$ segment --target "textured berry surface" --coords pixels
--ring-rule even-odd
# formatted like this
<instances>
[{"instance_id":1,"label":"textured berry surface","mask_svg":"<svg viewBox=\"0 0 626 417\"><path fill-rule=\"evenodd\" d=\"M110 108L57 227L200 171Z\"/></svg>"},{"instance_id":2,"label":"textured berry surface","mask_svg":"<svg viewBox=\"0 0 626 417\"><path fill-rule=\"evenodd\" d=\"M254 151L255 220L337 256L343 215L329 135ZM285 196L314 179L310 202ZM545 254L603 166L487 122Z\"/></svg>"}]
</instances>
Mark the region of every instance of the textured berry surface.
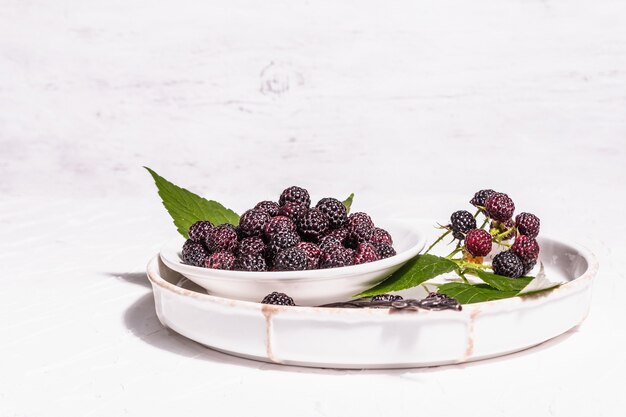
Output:
<instances>
[{"instance_id":1,"label":"textured berry surface","mask_svg":"<svg viewBox=\"0 0 626 417\"><path fill-rule=\"evenodd\" d=\"M450 226L453 232L453 236L457 239L462 240L465 236L465 234L471 230L477 227L476 220L473 215L469 212L464 210L460 210L453 213L450 218Z\"/></svg>"},{"instance_id":2,"label":"textured berry surface","mask_svg":"<svg viewBox=\"0 0 626 417\"><path fill-rule=\"evenodd\" d=\"M204 243L209 233L214 227L212 223L208 221L197 221L189 228L188 233L189 239L195 242L200 243Z\"/></svg>"},{"instance_id":3,"label":"textured berry surface","mask_svg":"<svg viewBox=\"0 0 626 417\"><path fill-rule=\"evenodd\" d=\"M216 252L225 251L232 252L236 249L238 244L237 237L237 233L234 227L229 224L222 224L212 229L209 233L206 240L206 247L211 252Z\"/></svg>"},{"instance_id":4,"label":"textured berry surface","mask_svg":"<svg viewBox=\"0 0 626 417\"><path fill-rule=\"evenodd\" d=\"M261 210L252 209L247 211L241 216L239 225L239 229L241 236L245 237L254 236L262 236L266 225L271 219L270 215L265 212Z\"/></svg>"},{"instance_id":5,"label":"textured berry surface","mask_svg":"<svg viewBox=\"0 0 626 417\"><path fill-rule=\"evenodd\" d=\"M474 197L470 200L470 204L474 205L476 207L484 207L486 202L487 198L491 196L495 191L491 189L485 189L479 191L475 193Z\"/></svg>"},{"instance_id":6,"label":"textured berry surface","mask_svg":"<svg viewBox=\"0 0 626 417\"><path fill-rule=\"evenodd\" d=\"M395 250L391 245L385 244L378 244L380 245L375 245L379 259L383 259L391 257L396 255L396 251Z\"/></svg>"},{"instance_id":7,"label":"textured berry surface","mask_svg":"<svg viewBox=\"0 0 626 417\"><path fill-rule=\"evenodd\" d=\"M206 258L204 266L207 268L226 270L233 270L236 258L232 253L228 252L215 252Z\"/></svg>"},{"instance_id":8,"label":"textured berry surface","mask_svg":"<svg viewBox=\"0 0 626 417\"><path fill-rule=\"evenodd\" d=\"M251 271L258 272L267 270L267 265L265 259L261 256L247 255L243 255L245 256L238 257L235 262L234 269L242 271Z\"/></svg>"},{"instance_id":9,"label":"textured berry surface","mask_svg":"<svg viewBox=\"0 0 626 417\"><path fill-rule=\"evenodd\" d=\"M323 198L317 203L316 208L328 216L329 220L329 227L333 229L341 228L346 224L347 220L347 211L345 207L342 202L334 198Z\"/></svg>"},{"instance_id":10,"label":"textured berry surface","mask_svg":"<svg viewBox=\"0 0 626 417\"><path fill-rule=\"evenodd\" d=\"M266 224L264 232L267 239L271 239L274 235L280 232L291 231L296 231L296 226L294 222L288 217L284 216L275 216Z\"/></svg>"},{"instance_id":11,"label":"textured berry surface","mask_svg":"<svg viewBox=\"0 0 626 417\"><path fill-rule=\"evenodd\" d=\"M290 231L284 231L277 233L273 236L268 245L268 256L273 257L278 253L283 250L297 245L301 241L300 237L296 232Z\"/></svg>"},{"instance_id":12,"label":"textured berry surface","mask_svg":"<svg viewBox=\"0 0 626 417\"><path fill-rule=\"evenodd\" d=\"M531 261L533 262L524 263L523 261L523 276L525 276L529 274L535 266L537 262L538 261Z\"/></svg>"},{"instance_id":13,"label":"textured berry surface","mask_svg":"<svg viewBox=\"0 0 626 417\"><path fill-rule=\"evenodd\" d=\"M343 228L329 230L326 235L327 236L332 236L338 239L341 243L343 245L348 235L348 231L345 227L341 227Z\"/></svg>"},{"instance_id":14,"label":"textured berry surface","mask_svg":"<svg viewBox=\"0 0 626 417\"><path fill-rule=\"evenodd\" d=\"M295 306L294 300L286 294L277 292L273 292L265 296L261 303L263 304L280 305L291 306Z\"/></svg>"},{"instance_id":15,"label":"textured berry surface","mask_svg":"<svg viewBox=\"0 0 626 417\"><path fill-rule=\"evenodd\" d=\"M471 229L465 237L465 249L473 256L478 257L482 257L487 256L490 252L492 248L492 238L490 234L486 231L482 229Z\"/></svg>"},{"instance_id":16,"label":"textured berry surface","mask_svg":"<svg viewBox=\"0 0 626 417\"><path fill-rule=\"evenodd\" d=\"M264 242L261 237L256 236L248 237L241 240L237 249L237 255L240 256L248 255L259 256L264 256L266 250L266 246Z\"/></svg>"},{"instance_id":17,"label":"textured berry surface","mask_svg":"<svg viewBox=\"0 0 626 417\"><path fill-rule=\"evenodd\" d=\"M493 259L492 264L493 272L496 274L508 277L515 278L522 276L524 272L524 267L522 261L516 254L511 251L505 251L496 255Z\"/></svg>"},{"instance_id":18,"label":"textured berry surface","mask_svg":"<svg viewBox=\"0 0 626 417\"><path fill-rule=\"evenodd\" d=\"M307 265L306 269L317 269L319 266L319 260L321 252L319 246L313 243L309 242L301 242L296 246L303 250L306 255L307 259Z\"/></svg>"},{"instance_id":19,"label":"textured berry surface","mask_svg":"<svg viewBox=\"0 0 626 417\"><path fill-rule=\"evenodd\" d=\"M348 235L347 240L351 246L356 247L357 243L369 241L372 236L374 229L374 224L371 219L366 213L358 212L350 215L348 219Z\"/></svg>"},{"instance_id":20,"label":"textured berry surface","mask_svg":"<svg viewBox=\"0 0 626 417\"><path fill-rule=\"evenodd\" d=\"M354 251L344 248L335 248L334 250L322 252L320 259L320 269L334 268L339 267L350 266L354 264Z\"/></svg>"},{"instance_id":21,"label":"textured berry surface","mask_svg":"<svg viewBox=\"0 0 626 417\"><path fill-rule=\"evenodd\" d=\"M280 216L284 216L289 218L297 224L298 220L308 211L308 206L303 204L294 202L290 202L280 207L278 214Z\"/></svg>"},{"instance_id":22,"label":"textured berry surface","mask_svg":"<svg viewBox=\"0 0 626 417\"><path fill-rule=\"evenodd\" d=\"M370 243L377 245L378 244L384 244L393 245L393 241L391 235L385 230L381 228L375 227L373 231L372 235L370 239Z\"/></svg>"},{"instance_id":23,"label":"textured berry surface","mask_svg":"<svg viewBox=\"0 0 626 417\"><path fill-rule=\"evenodd\" d=\"M529 264L536 261L538 259L540 248L536 240L535 239L525 235L519 235L512 246L511 251L517 255L521 259L524 264Z\"/></svg>"},{"instance_id":24,"label":"textured berry surface","mask_svg":"<svg viewBox=\"0 0 626 417\"><path fill-rule=\"evenodd\" d=\"M379 258L376 248L372 243L364 242L359 244L356 250L356 253L354 257L354 264L360 264L372 262L378 260Z\"/></svg>"},{"instance_id":25,"label":"textured berry surface","mask_svg":"<svg viewBox=\"0 0 626 417\"><path fill-rule=\"evenodd\" d=\"M281 194L279 201L279 205L282 206L290 202L292 202L305 205L308 208L311 202L309 194L307 190L296 186L292 186L284 190Z\"/></svg>"},{"instance_id":26,"label":"textured berry surface","mask_svg":"<svg viewBox=\"0 0 626 417\"><path fill-rule=\"evenodd\" d=\"M299 218L298 225L298 231L305 240L316 242L324 235L329 228L329 220L327 215L318 209L310 209Z\"/></svg>"},{"instance_id":27,"label":"textured berry surface","mask_svg":"<svg viewBox=\"0 0 626 417\"><path fill-rule=\"evenodd\" d=\"M528 236L535 239L538 235L540 230L540 219L533 214L524 212L516 215L515 221L518 230L520 234Z\"/></svg>"},{"instance_id":28,"label":"textured berry surface","mask_svg":"<svg viewBox=\"0 0 626 417\"><path fill-rule=\"evenodd\" d=\"M403 299L403 297L399 295L387 294L380 294L373 297L372 297L371 301L382 301L389 302L398 301Z\"/></svg>"},{"instance_id":29,"label":"textured berry surface","mask_svg":"<svg viewBox=\"0 0 626 417\"><path fill-rule=\"evenodd\" d=\"M343 246L342 241L338 238L332 235L329 235L322 238L319 243L319 247L322 252L325 252L334 250L338 248L342 248Z\"/></svg>"},{"instance_id":30,"label":"textured berry surface","mask_svg":"<svg viewBox=\"0 0 626 417\"><path fill-rule=\"evenodd\" d=\"M187 240L182 248L182 259L184 263L195 266L203 267L206 259L208 255L206 248L200 243L195 242L191 240Z\"/></svg>"},{"instance_id":31,"label":"textured berry surface","mask_svg":"<svg viewBox=\"0 0 626 417\"><path fill-rule=\"evenodd\" d=\"M512 218L515 208L514 202L507 194L501 193L494 193L488 197L485 203L485 209L489 217L493 219L501 222L505 222Z\"/></svg>"},{"instance_id":32,"label":"textured berry surface","mask_svg":"<svg viewBox=\"0 0 626 417\"><path fill-rule=\"evenodd\" d=\"M254 208L254 209L263 211L265 212L272 217L277 216L278 214L279 206L276 202L265 200L267 201L262 201L257 204Z\"/></svg>"},{"instance_id":33,"label":"textured berry surface","mask_svg":"<svg viewBox=\"0 0 626 417\"><path fill-rule=\"evenodd\" d=\"M281 251L274 257L273 266L275 271L294 271L305 270L307 267L307 257L305 252L296 246Z\"/></svg>"},{"instance_id":34,"label":"textured berry surface","mask_svg":"<svg viewBox=\"0 0 626 417\"><path fill-rule=\"evenodd\" d=\"M515 228L515 222L511 219L505 222L492 221L490 225L490 232L496 235L500 235L508 230L510 232L500 237L500 241L506 241L511 239L516 236L517 233Z\"/></svg>"}]
</instances>

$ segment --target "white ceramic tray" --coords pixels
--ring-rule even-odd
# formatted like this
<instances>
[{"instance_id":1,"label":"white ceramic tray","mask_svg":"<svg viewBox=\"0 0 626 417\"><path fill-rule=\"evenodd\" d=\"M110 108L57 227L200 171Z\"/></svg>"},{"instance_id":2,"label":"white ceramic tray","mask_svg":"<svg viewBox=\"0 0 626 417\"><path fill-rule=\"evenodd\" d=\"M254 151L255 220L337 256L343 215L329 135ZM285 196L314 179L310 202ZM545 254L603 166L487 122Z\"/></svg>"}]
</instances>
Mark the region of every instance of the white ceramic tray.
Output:
<instances>
[{"instance_id":1,"label":"white ceramic tray","mask_svg":"<svg viewBox=\"0 0 626 417\"><path fill-rule=\"evenodd\" d=\"M493 357L525 349L562 334L585 319L590 305L592 282L598 267L594 256L584 248L547 238L540 238L541 259L550 280L566 282L551 292L541 295L465 305L462 311L405 311L382 309L352 309L276 306L229 299L208 295L203 289L167 267L157 255L148 265L148 276L153 288L157 315L164 325L185 336L211 348L242 357L283 364L335 368L389 368L429 366L458 363Z\"/></svg>"}]
</instances>

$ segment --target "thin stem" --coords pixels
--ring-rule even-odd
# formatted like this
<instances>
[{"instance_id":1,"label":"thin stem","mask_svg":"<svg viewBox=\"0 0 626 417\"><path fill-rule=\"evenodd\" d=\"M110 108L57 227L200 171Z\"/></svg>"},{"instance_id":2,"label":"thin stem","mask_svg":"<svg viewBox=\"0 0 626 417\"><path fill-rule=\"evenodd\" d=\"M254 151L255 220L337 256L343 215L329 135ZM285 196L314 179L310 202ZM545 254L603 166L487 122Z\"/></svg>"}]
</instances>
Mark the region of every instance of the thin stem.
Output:
<instances>
[{"instance_id":1,"label":"thin stem","mask_svg":"<svg viewBox=\"0 0 626 417\"><path fill-rule=\"evenodd\" d=\"M428 254L431 249L438 243L442 240L450 233L451 233L451 230L449 230L443 234L432 244L430 246L426 251L424 254Z\"/></svg>"},{"instance_id":2,"label":"thin stem","mask_svg":"<svg viewBox=\"0 0 626 417\"><path fill-rule=\"evenodd\" d=\"M481 209L479 208L476 212L473 217L476 218L477 218L480 213L481 213Z\"/></svg>"},{"instance_id":3,"label":"thin stem","mask_svg":"<svg viewBox=\"0 0 626 417\"><path fill-rule=\"evenodd\" d=\"M480 229L483 229L486 225L488 223L489 219L487 216L480 227Z\"/></svg>"},{"instance_id":4,"label":"thin stem","mask_svg":"<svg viewBox=\"0 0 626 417\"><path fill-rule=\"evenodd\" d=\"M446 258L450 259L455 255L461 250L460 243L457 243L457 245L455 249L448 255L447 256Z\"/></svg>"}]
</instances>

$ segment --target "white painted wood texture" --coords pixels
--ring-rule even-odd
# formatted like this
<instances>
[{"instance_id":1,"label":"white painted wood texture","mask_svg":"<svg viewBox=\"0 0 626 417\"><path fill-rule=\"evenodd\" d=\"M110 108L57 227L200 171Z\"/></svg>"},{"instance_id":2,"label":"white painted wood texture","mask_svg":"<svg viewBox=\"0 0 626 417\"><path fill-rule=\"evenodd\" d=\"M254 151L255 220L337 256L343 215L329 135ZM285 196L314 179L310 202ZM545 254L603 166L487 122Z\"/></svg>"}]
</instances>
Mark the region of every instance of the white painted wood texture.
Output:
<instances>
[{"instance_id":1,"label":"white painted wood texture","mask_svg":"<svg viewBox=\"0 0 626 417\"><path fill-rule=\"evenodd\" d=\"M626 6L623 1L380 1L164 2L134 1L0 1L0 416L206 415L210 413L263 415L270 409L277 415L387 415L420 412L518 416L618 416L626 406L620 379L626 370L623 295L626 291L623 271L626 140ZM162 328L157 319L144 271L145 264L174 230L142 165L149 165L168 178L241 211L260 199L277 196L283 187L296 183L309 187L315 198L356 192L355 208L379 216L427 217L445 221L451 211L465 207L475 189L490 186L510 193L521 209L541 216L544 232L583 243L597 254L601 264L590 317L580 328L541 346L509 357L460 366L396 371L341 371L289 368L237 359L204 348Z\"/></svg>"}]
</instances>

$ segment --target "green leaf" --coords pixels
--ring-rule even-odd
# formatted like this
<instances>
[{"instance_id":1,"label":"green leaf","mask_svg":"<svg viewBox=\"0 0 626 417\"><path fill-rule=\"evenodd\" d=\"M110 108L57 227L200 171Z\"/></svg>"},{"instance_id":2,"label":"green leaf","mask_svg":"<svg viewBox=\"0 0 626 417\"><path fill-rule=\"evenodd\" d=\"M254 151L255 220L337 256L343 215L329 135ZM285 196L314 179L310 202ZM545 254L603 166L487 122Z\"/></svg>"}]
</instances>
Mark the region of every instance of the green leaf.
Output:
<instances>
[{"instance_id":1,"label":"green leaf","mask_svg":"<svg viewBox=\"0 0 626 417\"><path fill-rule=\"evenodd\" d=\"M372 288L365 291L357 296L363 297L397 291L414 287L426 281L442 274L458 270L458 266L449 259L427 254L422 255L418 255L410 260L388 278Z\"/></svg>"},{"instance_id":2,"label":"green leaf","mask_svg":"<svg viewBox=\"0 0 626 417\"><path fill-rule=\"evenodd\" d=\"M438 292L454 298L462 304L468 304L489 301L515 297L519 291L501 291L489 286L485 284L480 284L474 285L458 282L450 282L438 286Z\"/></svg>"},{"instance_id":3,"label":"green leaf","mask_svg":"<svg viewBox=\"0 0 626 417\"><path fill-rule=\"evenodd\" d=\"M215 201L205 199L183 188L177 186L160 176L154 171L148 167L144 167L152 176L158 189L158 193L162 200L163 204L172 218L179 232L186 238L188 237L188 230L191 225L199 220L207 220L217 225L218 224L230 223L236 226L239 222L239 216L233 211L227 208Z\"/></svg>"},{"instance_id":4,"label":"green leaf","mask_svg":"<svg viewBox=\"0 0 626 417\"><path fill-rule=\"evenodd\" d=\"M350 211L354 196L354 193L352 193L342 202L346 208L348 215L350 212Z\"/></svg>"},{"instance_id":5,"label":"green leaf","mask_svg":"<svg viewBox=\"0 0 626 417\"><path fill-rule=\"evenodd\" d=\"M480 270L476 270L475 273L480 279L490 286L501 291L514 291L519 292L527 286L535 277L529 277L511 278Z\"/></svg>"}]
</instances>

